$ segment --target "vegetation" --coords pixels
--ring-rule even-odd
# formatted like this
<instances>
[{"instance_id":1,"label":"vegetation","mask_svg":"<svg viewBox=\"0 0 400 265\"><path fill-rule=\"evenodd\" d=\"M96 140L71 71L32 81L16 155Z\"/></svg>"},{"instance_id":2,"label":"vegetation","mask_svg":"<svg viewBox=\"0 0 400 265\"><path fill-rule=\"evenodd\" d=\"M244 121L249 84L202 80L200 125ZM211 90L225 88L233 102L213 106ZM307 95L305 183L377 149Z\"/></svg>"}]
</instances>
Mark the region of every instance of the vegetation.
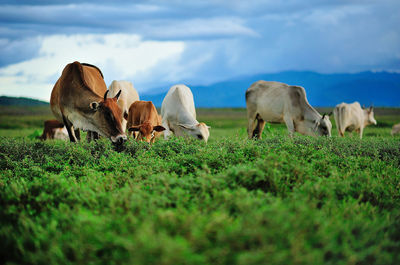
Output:
<instances>
[{"instance_id":1,"label":"vegetation","mask_svg":"<svg viewBox=\"0 0 400 265\"><path fill-rule=\"evenodd\" d=\"M89 143L85 141L75 144L59 141L43 142L25 137L39 129L28 126L15 138L18 128L0 129L0 192L0 255L6 263L55 264L79 263L138 264L400 264L400 137L390 137L390 129L398 115L378 116L377 121L384 124L380 127L366 127L364 140L354 136L343 138L316 138L297 135L292 139L288 138L284 126L271 124L260 141L247 140L243 110L200 110L198 119L212 126L209 144L190 139L159 140L152 146L130 140L121 152L115 152L109 140L105 139ZM27 122L33 116L24 116Z\"/></svg>"}]
</instances>

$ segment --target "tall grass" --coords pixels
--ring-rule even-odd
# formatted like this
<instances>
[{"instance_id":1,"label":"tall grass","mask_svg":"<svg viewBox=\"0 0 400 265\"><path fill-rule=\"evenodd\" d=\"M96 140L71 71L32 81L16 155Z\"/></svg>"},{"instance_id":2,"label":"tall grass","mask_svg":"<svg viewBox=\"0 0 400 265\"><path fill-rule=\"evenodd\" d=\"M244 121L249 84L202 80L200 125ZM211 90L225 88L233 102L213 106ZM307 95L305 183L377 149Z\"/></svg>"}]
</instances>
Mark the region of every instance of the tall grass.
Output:
<instances>
[{"instance_id":1,"label":"tall grass","mask_svg":"<svg viewBox=\"0 0 400 265\"><path fill-rule=\"evenodd\" d=\"M104 139L90 143L83 142L75 144L57 141L42 142L23 138L0 138L0 256L4 262L38 264L96 263L119 264L352 264L398 264L400 259L400 145L398 138L378 137L316 138L297 136L292 140L284 134L268 134L260 141L247 140L243 131L243 135L220 136L207 144L195 140L174 138L169 141L160 140L151 147L147 144L129 141L122 152L115 152L109 141Z\"/></svg>"}]
</instances>

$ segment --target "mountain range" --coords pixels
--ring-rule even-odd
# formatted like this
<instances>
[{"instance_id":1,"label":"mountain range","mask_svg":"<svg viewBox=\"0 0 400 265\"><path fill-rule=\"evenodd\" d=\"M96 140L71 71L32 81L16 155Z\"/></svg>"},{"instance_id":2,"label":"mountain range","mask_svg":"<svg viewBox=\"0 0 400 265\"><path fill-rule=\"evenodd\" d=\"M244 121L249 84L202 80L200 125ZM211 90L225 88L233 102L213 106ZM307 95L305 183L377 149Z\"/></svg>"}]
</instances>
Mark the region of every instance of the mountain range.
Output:
<instances>
[{"instance_id":1,"label":"mountain range","mask_svg":"<svg viewBox=\"0 0 400 265\"><path fill-rule=\"evenodd\" d=\"M214 107L218 108L229 107L245 107L245 91L251 84L258 80L277 81L293 85L299 85L305 88L308 100L312 106L320 107L329 106L334 106L342 102L351 102L358 101L363 105L370 106L368 105L391 107L400 107L400 73L378 72L372 72L370 71L352 74L347 73L339 74L325 74L308 71L287 71L278 73L262 74L240 77L208 85L195 85L187 84L191 89L193 93L196 107ZM2 96L0 99L0 105L44 105L48 103L42 101L25 98L15 98ZM159 108L167 92L168 87L151 89L156 93L140 93L141 100L150 100Z\"/></svg>"},{"instance_id":2,"label":"mountain range","mask_svg":"<svg viewBox=\"0 0 400 265\"><path fill-rule=\"evenodd\" d=\"M282 72L269 74L260 74L232 79L204 86L185 84L190 87L193 93L196 107L245 107L245 91L251 84L258 80L277 81L293 85L298 85L305 88L308 100L312 106L334 106L342 102L351 102L358 101L362 104L368 105L393 107L400 106L400 73L378 72L372 72L370 71L352 74L347 73L339 74L324 74L308 71L286 71ZM165 91L157 94L141 94L141 99L153 101L156 106L161 106L162 101L167 91L159 88L152 91Z\"/></svg>"},{"instance_id":3,"label":"mountain range","mask_svg":"<svg viewBox=\"0 0 400 265\"><path fill-rule=\"evenodd\" d=\"M49 104L50 103L39 100L30 98L22 97L16 97L0 96L0 106L44 106Z\"/></svg>"}]
</instances>

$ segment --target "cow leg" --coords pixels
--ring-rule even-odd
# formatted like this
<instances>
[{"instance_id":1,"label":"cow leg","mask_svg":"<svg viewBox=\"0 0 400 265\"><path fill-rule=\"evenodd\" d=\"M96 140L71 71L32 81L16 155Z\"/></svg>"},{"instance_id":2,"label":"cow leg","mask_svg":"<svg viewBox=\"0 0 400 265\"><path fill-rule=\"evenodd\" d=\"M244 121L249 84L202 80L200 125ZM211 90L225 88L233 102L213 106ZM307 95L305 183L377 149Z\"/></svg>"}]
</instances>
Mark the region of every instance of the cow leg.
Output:
<instances>
[{"instance_id":1,"label":"cow leg","mask_svg":"<svg viewBox=\"0 0 400 265\"><path fill-rule=\"evenodd\" d=\"M87 138L87 142L91 142L92 138L93 139L92 135L92 131L88 131L87 133L86 140Z\"/></svg>"},{"instance_id":2,"label":"cow leg","mask_svg":"<svg viewBox=\"0 0 400 265\"><path fill-rule=\"evenodd\" d=\"M93 140L98 140L99 138L99 134L97 132L93 131L92 132L92 136Z\"/></svg>"},{"instance_id":3,"label":"cow leg","mask_svg":"<svg viewBox=\"0 0 400 265\"><path fill-rule=\"evenodd\" d=\"M359 130L359 135L360 139L362 139L363 133L363 129L362 126Z\"/></svg>"},{"instance_id":4,"label":"cow leg","mask_svg":"<svg viewBox=\"0 0 400 265\"><path fill-rule=\"evenodd\" d=\"M73 129L72 123L68 120L67 119L63 114L62 116L64 124L66 127L70 140L70 142L77 142L77 138L75 137L75 133Z\"/></svg>"},{"instance_id":5,"label":"cow leg","mask_svg":"<svg viewBox=\"0 0 400 265\"><path fill-rule=\"evenodd\" d=\"M284 116L284 118L283 118L289 132L289 136L292 137L293 137L295 130L293 120L290 116Z\"/></svg>"},{"instance_id":6,"label":"cow leg","mask_svg":"<svg viewBox=\"0 0 400 265\"><path fill-rule=\"evenodd\" d=\"M47 132L46 133L46 138L44 139L53 139L52 135L49 131ZM54 136L54 133L53 134Z\"/></svg>"},{"instance_id":7,"label":"cow leg","mask_svg":"<svg viewBox=\"0 0 400 265\"><path fill-rule=\"evenodd\" d=\"M248 126L247 130L248 134L248 138L251 139L254 137L255 133L256 122L258 122L254 119L249 119L248 122Z\"/></svg>"},{"instance_id":8,"label":"cow leg","mask_svg":"<svg viewBox=\"0 0 400 265\"><path fill-rule=\"evenodd\" d=\"M93 140L98 140L99 138L99 134L97 132L93 131L88 131L87 136L87 141L90 142Z\"/></svg>"},{"instance_id":9,"label":"cow leg","mask_svg":"<svg viewBox=\"0 0 400 265\"><path fill-rule=\"evenodd\" d=\"M257 135L253 135L253 137L258 137L256 138L261 139L262 133L264 129L265 125L266 122L263 119L259 118L257 119L257 123L256 130L253 132L258 131Z\"/></svg>"},{"instance_id":10,"label":"cow leg","mask_svg":"<svg viewBox=\"0 0 400 265\"><path fill-rule=\"evenodd\" d=\"M257 114L256 119L256 121L253 121L252 127L249 128L253 128L252 134L252 138L261 139L262 132L264 128L265 124L265 121L262 119L261 118L259 114ZM254 129L254 124L256 124L255 127Z\"/></svg>"},{"instance_id":11,"label":"cow leg","mask_svg":"<svg viewBox=\"0 0 400 265\"><path fill-rule=\"evenodd\" d=\"M79 142L81 138L80 135L80 130L79 129L75 129L75 131L74 129L75 135L78 141L79 139Z\"/></svg>"},{"instance_id":12,"label":"cow leg","mask_svg":"<svg viewBox=\"0 0 400 265\"><path fill-rule=\"evenodd\" d=\"M167 140L173 133L170 128L169 125L169 123L164 121L163 120L162 125L165 128L164 133L164 139Z\"/></svg>"},{"instance_id":13,"label":"cow leg","mask_svg":"<svg viewBox=\"0 0 400 265\"><path fill-rule=\"evenodd\" d=\"M257 114L254 112L248 109L247 117L248 119L248 127L247 125L248 138L251 139L254 137L254 132L256 125L256 118Z\"/></svg>"}]
</instances>

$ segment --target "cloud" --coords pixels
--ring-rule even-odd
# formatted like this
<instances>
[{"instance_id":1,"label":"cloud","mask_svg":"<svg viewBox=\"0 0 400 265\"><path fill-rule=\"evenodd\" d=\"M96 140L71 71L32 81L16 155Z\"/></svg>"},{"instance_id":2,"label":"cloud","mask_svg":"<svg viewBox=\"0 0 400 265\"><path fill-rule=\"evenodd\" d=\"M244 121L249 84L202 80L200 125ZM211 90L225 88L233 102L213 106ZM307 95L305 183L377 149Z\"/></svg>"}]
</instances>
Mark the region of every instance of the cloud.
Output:
<instances>
[{"instance_id":1,"label":"cloud","mask_svg":"<svg viewBox=\"0 0 400 265\"><path fill-rule=\"evenodd\" d=\"M238 76L287 70L310 70L329 73L336 72L354 72L374 69L400 71L400 0L349 0L327 1L318 0L302 1L295 0L279 1L256 0L249 2L236 0L170 1L157 0L128 2L124 1L59 1L35 1L23 0L15 4L11 1L0 1L0 90L0 95L6 86L8 91L42 91L44 99L66 63L76 60L97 64L105 74L107 83L114 79L129 79L142 91L155 87L167 88L176 81L191 84L207 84Z\"/></svg>"},{"instance_id":2,"label":"cloud","mask_svg":"<svg viewBox=\"0 0 400 265\"><path fill-rule=\"evenodd\" d=\"M15 95L28 95L32 97L44 99L49 99L51 89L65 65L76 60L97 65L104 73L107 85L114 79L121 80L126 79L131 80L140 85L147 83L138 73L144 72L152 68L160 61L178 57L184 50L184 44L181 42L175 42L143 41L138 35L114 34L108 35L73 35L69 36L61 35L55 35L42 38L38 57L18 63L10 65L6 67L0 68L0 94Z\"/></svg>"},{"instance_id":3,"label":"cloud","mask_svg":"<svg viewBox=\"0 0 400 265\"><path fill-rule=\"evenodd\" d=\"M23 61L29 59L33 58L38 55L38 51L40 47L40 41L36 36L31 38L21 39L12 40L4 38L0 38L0 49L1 53L0 60L0 67L3 66Z\"/></svg>"},{"instance_id":4,"label":"cloud","mask_svg":"<svg viewBox=\"0 0 400 265\"><path fill-rule=\"evenodd\" d=\"M63 34L96 32L97 33L127 33L136 34L148 39L184 39L197 38L251 36L257 36L256 32L245 26L243 20L234 16L223 16L210 17L202 13L190 12L188 16L184 9L174 9L169 6L145 4L103 5L83 3L83 4L49 5L42 6L22 5L18 6L12 5L5 5L0 10L0 24L7 24L11 31L4 28L0 32L4 36L15 38L22 35L15 32L23 33L23 36L60 34L60 28Z\"/></svg>"}]
</instances>

